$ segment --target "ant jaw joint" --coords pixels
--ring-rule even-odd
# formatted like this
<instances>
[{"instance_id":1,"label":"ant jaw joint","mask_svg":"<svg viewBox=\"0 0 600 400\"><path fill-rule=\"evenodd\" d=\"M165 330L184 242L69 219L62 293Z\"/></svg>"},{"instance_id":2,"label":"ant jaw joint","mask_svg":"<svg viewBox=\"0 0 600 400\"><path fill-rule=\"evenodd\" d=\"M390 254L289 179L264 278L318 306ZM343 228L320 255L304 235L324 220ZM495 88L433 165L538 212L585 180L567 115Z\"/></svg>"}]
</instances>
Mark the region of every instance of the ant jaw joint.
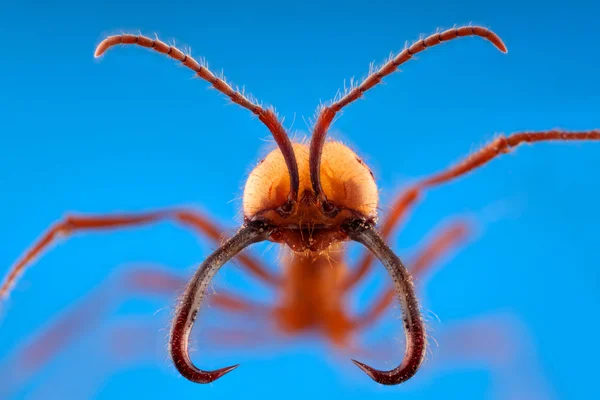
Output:
<instances>
[{"instance_id":1,"label":"ant jaw joint","mask_svg":"<svg viewBox=\"0 0 600 400\"><path fill-rule=\"evenodd\" d=\"M369 220L361 218L355 218L345 221L341 226L341 230L345 233L350 235L353 234L357 234L374 228L375 222L374 220L370 219Z\"/></svg>"},{"instance_id":2,"label":"ant jaw joint","mask_svg":"<svg viewBox=\"0 0 600 400\"><path fill-rule=\"evenodd\" d=\"M267 233L267 236L274 232L275 228L267 222L261 219L257 219L257 220L246 221L244 225L260 233Z\"/></svg>"}]
</instances>

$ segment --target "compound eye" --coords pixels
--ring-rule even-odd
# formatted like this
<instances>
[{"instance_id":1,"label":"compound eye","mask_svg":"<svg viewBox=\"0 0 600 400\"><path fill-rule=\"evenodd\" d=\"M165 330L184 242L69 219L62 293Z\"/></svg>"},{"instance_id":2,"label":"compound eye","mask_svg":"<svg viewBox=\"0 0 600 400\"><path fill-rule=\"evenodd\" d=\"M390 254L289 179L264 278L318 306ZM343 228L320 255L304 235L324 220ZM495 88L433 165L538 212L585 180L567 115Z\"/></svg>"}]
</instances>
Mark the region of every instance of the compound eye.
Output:
<instances>
[{"instance_id":1,"label":"compound eye","mask_svg":"<svg viewBox=\"0 0 600 400\"><path fill-rule=\"evenodd\" d=\"M322 203L322 209L325 215L331 218L336 216L339 212L340 211L338 207L336 206L331 202L325 199Z\"/></svg>"},{"instance_id":2,"label":"compound eye","mask_svg":"<svg viewBox=\"0 0 600 400\"><path fill-rule=\"evenodd\" d=\"M294 202L293 200L289 200L281 206L276 209L277 213L282 217L287 217L291 215L294 209Z\"/></svg>"}]
</instances>

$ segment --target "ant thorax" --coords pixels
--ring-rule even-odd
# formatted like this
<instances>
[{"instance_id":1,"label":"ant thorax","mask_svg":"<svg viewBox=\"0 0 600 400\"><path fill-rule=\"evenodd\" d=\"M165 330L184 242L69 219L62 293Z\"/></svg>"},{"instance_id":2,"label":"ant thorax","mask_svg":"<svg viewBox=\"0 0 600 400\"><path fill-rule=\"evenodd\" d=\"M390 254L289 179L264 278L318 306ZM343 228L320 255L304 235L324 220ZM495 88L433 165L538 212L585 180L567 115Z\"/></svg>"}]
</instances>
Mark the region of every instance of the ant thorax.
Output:
<instances>
[{"instance_id":1,"label":"ant thorax","mask_svg":"<svg viewBox=\"0 0 600 400\"><path fill-rule=\"evenodd\" d=\"M309 145L294 142L293 147L298 167L299 179L298 198L294 200L290 212L282 212L282 206L288 204L290 189L290 178L282 152L278 149L273 150L251 172L245 186L243 201L244 216L248 220L262 220L276 228L269 239L275 242L285 243L295 252L300 254L324 252L331 244L347 239L346 235L340 228L345 221L360 219L373 221L377 218L378 192L373 175L369 168L351 149L339 142L330 141L324 144L320 167L320 176L324 196L317 196L311 184L309 166Z\"/></svg>"}]
</instances>

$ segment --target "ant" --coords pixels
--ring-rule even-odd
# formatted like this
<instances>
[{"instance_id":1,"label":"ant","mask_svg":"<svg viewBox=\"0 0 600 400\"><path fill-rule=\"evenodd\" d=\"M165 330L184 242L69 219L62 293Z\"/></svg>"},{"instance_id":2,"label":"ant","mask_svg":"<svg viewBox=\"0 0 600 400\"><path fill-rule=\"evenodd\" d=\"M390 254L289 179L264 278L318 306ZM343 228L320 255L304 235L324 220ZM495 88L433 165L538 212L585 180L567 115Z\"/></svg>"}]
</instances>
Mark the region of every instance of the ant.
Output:
<instances>
[{"instance_id":1,"label":"ant","mask_svg":"<svg viewBox=\"0 0 600 400\"><path fill-rule=\"evenodd\" d=\"M176 368L185 378L198 383L210 383L236 368L236 365L210 371L201 370L191 361L188 348L189 337L207 288L213 277L224 264L235 257L264 280L276 286L286 285L287 298L281 307L281 320L291 325L322 324L328 336L341 341L355 326L342 307L342 297L368 272L376 258L384 265L393 281L395 290L385 293L376 304L384 309L396 296L400 304L406 341L404 357L397 367L387 371L375 369L357 360L352 361L376 382L387 385L399 384L413 377L424 361L427 345L427 335L412 277L400 259L385 242L391 232L410 208L426 190L461 177L521 144L549 141L600 140L600 130L573 132L555 130L540 132L521 132L497 138L456 165L415 183L395 199L392 210L378 229L378 191L374 177L368 166L348 146L326 139L329 128L338 113L415 55L429 48L461 37L478 36L490 42L504 54L507 50L501 39L489 29L477 26L462 26L439 32L414 43L331 104L320 108L309 144L292 142L272 108L264 108L240 93L184 52L159 40L140 35L125 34L107 37L94 51L97 58L115 45L135 45L152 49L179 61L235 103L253 113L270 131L278 147L266 156L249 175L244 189L243 202L244 221L240 229L202 262L180 296L170 330L169 351ZM209 220L190 210L168 210L130 215L68 216L54 225L14 265L0 288L0 298L6 297L20 274L56 238L87 230L112 229L149 223L167 219L194 227L212 239L216 239L220 234ZM285 245L290 251L286 262L286 279L277 279L241 251L263 240ZM346 241L357 241L369 251L350 275L342 279L336 274L322 272L326 267L339 272L347 269L342 250Z\"/></svg>"}]
</instances>

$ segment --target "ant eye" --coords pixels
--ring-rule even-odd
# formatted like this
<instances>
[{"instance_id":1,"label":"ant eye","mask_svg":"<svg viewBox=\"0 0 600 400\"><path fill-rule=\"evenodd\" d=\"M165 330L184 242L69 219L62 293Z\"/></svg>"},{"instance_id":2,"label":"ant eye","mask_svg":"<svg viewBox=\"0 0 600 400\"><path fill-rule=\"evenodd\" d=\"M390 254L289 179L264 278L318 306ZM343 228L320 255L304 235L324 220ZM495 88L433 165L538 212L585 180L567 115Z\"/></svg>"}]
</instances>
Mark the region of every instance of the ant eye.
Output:
<instances>
[{"instance_id":1,"label":"ant eye","mask_svg":"<svg viewBox=\"0 0 600 400\"><path fill-rule=\"evenodd\" d=\"M289 216L292 212L294 207L293 206L293 200L289 200L281 206L276 209L278 210L276 210L280 216L285 217Z\"/></svg>"},{"instance_id":2,"label":"ant eye","mask_svg":"<svg viewBox=\"0 0 600 400\"><path fill-rule=\"evenodd\" d=\"M325 214L329 217L334 217L339 211L339 209L332 203L326 200L322 202L322 209Z\"/></svg>"}]
</instances>

